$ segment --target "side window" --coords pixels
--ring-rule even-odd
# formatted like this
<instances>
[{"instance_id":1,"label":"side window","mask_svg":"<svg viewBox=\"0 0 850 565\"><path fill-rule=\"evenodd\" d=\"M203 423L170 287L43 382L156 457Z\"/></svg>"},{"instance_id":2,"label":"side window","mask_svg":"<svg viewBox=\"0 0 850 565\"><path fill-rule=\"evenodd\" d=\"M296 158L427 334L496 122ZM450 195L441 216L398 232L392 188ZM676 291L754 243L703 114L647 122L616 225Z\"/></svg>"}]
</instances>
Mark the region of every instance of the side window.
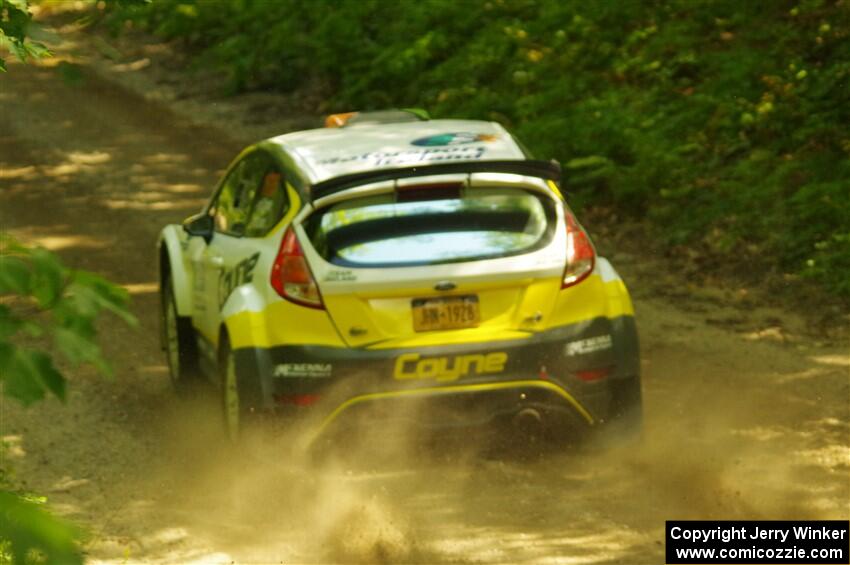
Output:
<instances>
[{"instance_id":1,"label":"side window","mask_svg":"<svg viewBox=\"0 0 850 565\"><path fill-rule=\"evenodd\" d=\"M263 172L259 185L260 187L248 222L245 234L250 237L262 237L279 222L289 209L289 204L285 179L279 169L269 161Z\"/></svg>"},{"instance_id":2,"label":"side window","mask_svg":"<svg viewBox=\"0 0 850 565\"><path fill-rule=\"evenodd\" d=\"M224 181L216 202L214 211L215 227L216 231L236 236L245 235L248 218L257 193L262 172L268 162L267 157L258 151L248 155L233 168Z\"/></svg>"}]
</instances>

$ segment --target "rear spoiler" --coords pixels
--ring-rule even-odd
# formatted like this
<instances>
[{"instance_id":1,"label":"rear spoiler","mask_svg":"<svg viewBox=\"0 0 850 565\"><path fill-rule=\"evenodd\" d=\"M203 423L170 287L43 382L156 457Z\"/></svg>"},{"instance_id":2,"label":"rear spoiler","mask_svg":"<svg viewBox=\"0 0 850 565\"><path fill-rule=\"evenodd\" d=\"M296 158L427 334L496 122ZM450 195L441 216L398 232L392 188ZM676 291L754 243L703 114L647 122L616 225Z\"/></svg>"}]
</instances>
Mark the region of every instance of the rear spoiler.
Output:
<instances>
[{"instance_id":1,"label":"rear spoiler","mask_svg":"<svg viewBox=\"0 0 850 565\"><path fill-rule=\"evenodd\" d=\"M522 160L493 160L489 161L473 161L431 164L397 168L380 169L343 175L335 177L313 184L310 190L312 202L322 198L353 187L374 182L443 174L484 173L504 173L535 177L558 182L561 177L561 165L556 161Z\"/></svg>"}]
</instances>

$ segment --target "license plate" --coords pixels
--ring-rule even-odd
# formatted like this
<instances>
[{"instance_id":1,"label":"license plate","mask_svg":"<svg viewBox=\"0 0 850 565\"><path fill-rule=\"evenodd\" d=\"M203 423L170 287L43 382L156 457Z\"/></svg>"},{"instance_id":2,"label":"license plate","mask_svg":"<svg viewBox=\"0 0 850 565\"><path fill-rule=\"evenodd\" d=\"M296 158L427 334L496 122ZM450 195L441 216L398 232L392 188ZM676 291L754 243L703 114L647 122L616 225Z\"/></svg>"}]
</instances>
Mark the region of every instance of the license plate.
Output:
<instances>
[{"instance_id":1,"label":"license plate","mask_svg":"<svg viewBox=\"0 0 850 565\"><path fill-rule=\"evenodd\" d=\"M477 327L480 322L480 313L478 297L474 295L463 296L432 298L420 298L412 300L413 323L416 332Z\"/></svg>"}]
</instances>

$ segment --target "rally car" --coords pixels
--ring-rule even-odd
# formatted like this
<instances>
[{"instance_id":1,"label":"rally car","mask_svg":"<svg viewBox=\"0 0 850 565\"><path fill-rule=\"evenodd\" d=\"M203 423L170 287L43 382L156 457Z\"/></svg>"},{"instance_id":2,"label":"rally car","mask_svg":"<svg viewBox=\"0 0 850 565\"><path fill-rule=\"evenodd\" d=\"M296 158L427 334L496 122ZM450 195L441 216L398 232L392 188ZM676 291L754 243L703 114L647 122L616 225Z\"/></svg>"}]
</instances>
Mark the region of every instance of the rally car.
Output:
<instances>
[{"instance_id":1,"label":"rally car","mask_svg":"<svg viewBox=\"0 0 850 565\"><path fill-rule=\"evenodd\" d=\"M228 435L236 437L245 419L259 413L318 414L317 436L348 425L357 414L372 412L408 419L423 427L464 426L517 418L553 424L566 435L618 422L632 430L640 425L641 390L638 345L632 304L624 283L607 260L597 255L589 237L564 199L557 162L533 160L523 146L499 124L481 121L429 119L420 112L388 111L330 116L324 128L286 134L251 145L235 158L202 211L179 225L167 225L158 238L164 348L174 386L184 392L200 377L218 385Z\"/></svg>"}]
</instances>

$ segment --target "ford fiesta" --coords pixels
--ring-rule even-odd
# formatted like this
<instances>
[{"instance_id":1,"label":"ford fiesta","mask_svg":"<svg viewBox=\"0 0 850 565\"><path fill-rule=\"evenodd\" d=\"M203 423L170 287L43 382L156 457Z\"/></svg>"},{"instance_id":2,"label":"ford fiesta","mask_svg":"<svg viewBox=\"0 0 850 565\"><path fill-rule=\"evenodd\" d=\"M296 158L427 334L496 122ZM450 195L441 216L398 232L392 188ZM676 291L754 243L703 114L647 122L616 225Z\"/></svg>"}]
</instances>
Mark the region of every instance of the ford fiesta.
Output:
<instances>
[{"instance_id":1,"label":"ford fiesta","mask_svg":"<svg viewBox=\"0 0 850 565\"><path fill-rule=\"evenodd\" d=\"M236 438L245 419L256 413L311 414L318 417L317 436L345 426L363 412L406 418L426 428L472 425L521 418L552 424L560 435L610 427L613 421L634 432L640 425L641 394L637 337L629 293L610 262L596 254L593 244L565 201L557 163L532 160L520 144L498 124L478 121L430 120L410 111L390 111L330 116L326 128L286 134L249 146L234 160L203 210L180 225L166 225L158 239L164 346L174 387L185 392L199 377L212 381L220 392L227 433Z\"/></svg>"}]
</instances>

